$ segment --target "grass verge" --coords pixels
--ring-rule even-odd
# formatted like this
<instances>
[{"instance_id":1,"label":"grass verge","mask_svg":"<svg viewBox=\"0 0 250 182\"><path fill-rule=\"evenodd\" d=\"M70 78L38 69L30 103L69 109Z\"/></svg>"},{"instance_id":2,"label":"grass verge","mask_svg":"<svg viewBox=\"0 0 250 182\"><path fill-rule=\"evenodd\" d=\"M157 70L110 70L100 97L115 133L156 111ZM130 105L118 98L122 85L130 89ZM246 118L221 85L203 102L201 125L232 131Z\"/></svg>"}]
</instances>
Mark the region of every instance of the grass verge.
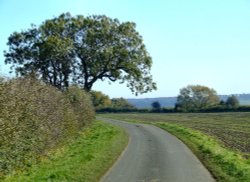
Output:
<instances>
[{"instance_id":1,"label":"grass verge","mask_svg":"<svg viewBox=\"0 0 250 182\"><path fill-rule=\"evenodd\" d=\"M156 123L151 123L171 133L177 137L185 143L198 157L211 172L217 181L224 182L234 182L239 181L250 182L250 159L245 159L239 154L235 152L229 150L223 147L221 143L215 139L202 133L176 124L158 122Z\"/></svg>"},{"instance_id":2,"label":"grass verge","mask_svg":"<svg viewBox=\"0 0 250 182\"><path fill-rule=\"evenodd\" d=\"M54 153L50 155L40 163L31 167L26 172L18 173L8 176L2 181L7 182L13 182L18 181L18 182L41 181L67 181L90 182L97 182L112 165L116 160L127 144L128 142L128 137L124 130L115 126L105 123L97 121L88 130L81 134L78 138L68 145Z\"/></svg>"}]
</instances>

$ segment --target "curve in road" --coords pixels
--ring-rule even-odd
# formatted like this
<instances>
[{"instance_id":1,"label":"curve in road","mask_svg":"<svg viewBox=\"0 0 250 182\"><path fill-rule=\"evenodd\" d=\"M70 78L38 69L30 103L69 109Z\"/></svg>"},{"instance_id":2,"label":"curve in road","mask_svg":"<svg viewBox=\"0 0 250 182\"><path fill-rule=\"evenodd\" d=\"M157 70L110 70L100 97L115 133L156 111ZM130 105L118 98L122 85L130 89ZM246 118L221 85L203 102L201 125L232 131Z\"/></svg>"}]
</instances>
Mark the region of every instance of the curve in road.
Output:
<instances>
[{"instance_id":1,"label":"curve in road","mask_svg":"<svg viewBox=\"0 0 250 182\"><path fill-rule=\"evenodd\" d=\"M126 122L110 119L102 118L98 118L103 121L123 127L129 133L130 141L125 151L114 165L101 180L101 182L213 182L215 181L208 171L191 151L182 142L172 135L165 131L152 125L128 123Z\"/></svg>"}]
</instances>

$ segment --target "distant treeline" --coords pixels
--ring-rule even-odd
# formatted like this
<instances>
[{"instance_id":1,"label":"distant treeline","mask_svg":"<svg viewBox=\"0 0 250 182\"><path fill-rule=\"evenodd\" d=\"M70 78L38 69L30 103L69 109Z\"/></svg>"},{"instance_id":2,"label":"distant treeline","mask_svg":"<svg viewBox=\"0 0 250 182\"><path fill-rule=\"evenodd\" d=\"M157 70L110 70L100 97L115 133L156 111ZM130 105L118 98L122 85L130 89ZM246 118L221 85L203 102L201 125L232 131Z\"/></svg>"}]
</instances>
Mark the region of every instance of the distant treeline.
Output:
<instances>
[{"instance_id":1,"label":"distant treeline","mask_svg":"<svg viewBox=\"0 0 250 182\"><path fill-rule=\"evenodd\" d=\"M175 97L165 97L147 98L142 98L126 99L128 102L138 108L151 108L152 101L153 102L158 101L161 105L161 106L166 108L173 107L174 107L177 101L177 96ZM235 95L239 101L239 104L245 106L250 105L250 94L238 94L236 95ZM230 95L218 95L220 99L226 102L226 101Z\"/></svg>"},{"instance_id":2,"label":"distant treeline","mask_svg":"<svg viewBox=\"0 0 250 182\"><path fill-rule=\"evenodd\" d=\"M240 106L237 108L229 108L218 106L216 107L208 108L199 110L191 111L182 111L175 108L162 108L157 110L148 108L144 109L134 108L107 108L97 109L96 112L99 113L138 113L205 113L224 112L250 112L250 106Z\"/></svg>"},{"instance_id":3,"label":"distant treeline","mask_svg":"<svg viewBox=\"0 0 250 182\"><path fill-rule=\"evenodd\" d=\"M106 95L101 92L93 91L90 92L93 104L97 113L109 113L128 112L151 113L175 113L206 112L204 113L211 112L250 112L250 106L245 106L239 105L239 101L235 95L228 96L226 100L221 100L214 89L209 88L205 86L197 85L190 85L180 90L180 94L178 96L174 107L162 107L160 102L156 100L151 102L151 108L138 108L133 105L127 100L123 98L115 98L111 99Z\"/></svg>"}]
</instances>

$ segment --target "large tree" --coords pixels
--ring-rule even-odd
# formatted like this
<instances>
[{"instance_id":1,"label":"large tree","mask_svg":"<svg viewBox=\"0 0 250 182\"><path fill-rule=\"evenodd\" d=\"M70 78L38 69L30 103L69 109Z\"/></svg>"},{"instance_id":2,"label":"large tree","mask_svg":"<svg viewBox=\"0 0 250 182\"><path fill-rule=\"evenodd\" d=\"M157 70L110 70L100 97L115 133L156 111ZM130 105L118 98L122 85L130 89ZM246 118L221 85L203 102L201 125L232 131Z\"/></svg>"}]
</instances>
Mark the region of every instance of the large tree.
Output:
<instances>
[{"instance_id":1,"label":"large tree","mask_svg":"<svg viewBox=\"0 0 250 182\"><path fill-rule=\"evenodd\" d=\"M9 51L5 51L5 63L12 65L18 75L26 75L32 73L36 73L42 80L60 88L65 88L72 82L82 85L85 90L90 91L94 83L98 80L120 81L122 83L126 82L131 91L136 94L143 93L156 89L156 85L153 81L150 72L152 64L152 60L143 43L142 36L137 32L135 23L131 22L120 22L116 19L112 19L105 16L87 16L89 17L80 16L72 17L68 12L52 19L47 20L37 27L33 25L30 29L20 32L15 32L11 34L8 40Z\"/></svg>"},{"instance_id":2,"label":"large tree","mask_svg":"<svg viewBox=\"0 0 250 182\"><path fill-rule=\"evenodd\" d=\"M219 104L219 98L215 90L207 87L206 86L196 85L190 85L186 87L181 89L180 92L180 93L177 98L177 102L176 104L178 108L184 111L195 111L207 108Z\"/></svg>"}]
</instances>

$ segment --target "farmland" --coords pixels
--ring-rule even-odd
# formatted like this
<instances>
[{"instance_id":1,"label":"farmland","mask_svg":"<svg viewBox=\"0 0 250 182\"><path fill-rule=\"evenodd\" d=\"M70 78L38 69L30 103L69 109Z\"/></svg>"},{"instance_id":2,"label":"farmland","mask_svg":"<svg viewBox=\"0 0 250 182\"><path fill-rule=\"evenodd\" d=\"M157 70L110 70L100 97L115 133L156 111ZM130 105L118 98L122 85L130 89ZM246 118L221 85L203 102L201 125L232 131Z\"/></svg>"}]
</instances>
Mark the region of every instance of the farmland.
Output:
<instances>
[{"instance_id":1,"label":"farmland","mask_svg":"<svg viewBox=\"0 0 250 182\"><path fill-rule=\"evenodd\" d=\"M191 149L207 168L218 182L228 182L243 181L249 182L250 180L250 125L250 113L189 113L161 114L157 113L137 114L109 114L101 115L101 117L106 117L133 122L149 123L159 127L173 134L181 140Z\"/></svg>"},{"instance_id":2,"label":"farmland","mask_svg":"<svg viewBox=\"0 0 250 182\"><path fill-rule=\"evenodd\" d=\"M124 120L128 121L145 122L164 122L182 125L182 126L196 130L200 131L206 134L214 137L223 143L226 147L235 151L239 151L245 154L245 156L249 156L250 150L250 113L183 113L179 114L109 114L104 117L110 117Z\"/></svg>"}]
</instances>

